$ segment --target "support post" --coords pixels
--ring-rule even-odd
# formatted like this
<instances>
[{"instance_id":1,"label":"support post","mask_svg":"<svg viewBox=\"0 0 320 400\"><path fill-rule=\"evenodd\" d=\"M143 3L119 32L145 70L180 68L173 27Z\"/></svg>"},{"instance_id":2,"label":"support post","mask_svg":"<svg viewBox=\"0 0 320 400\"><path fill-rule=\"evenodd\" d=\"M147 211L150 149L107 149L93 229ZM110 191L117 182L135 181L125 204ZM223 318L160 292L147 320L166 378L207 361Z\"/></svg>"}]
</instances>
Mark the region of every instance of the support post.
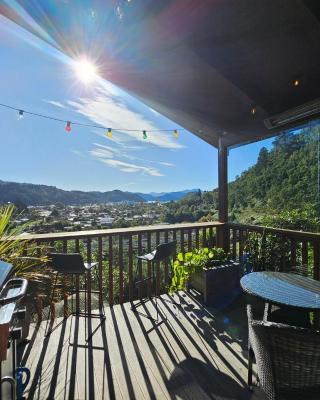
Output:
<instances>
[{"instance_id":1,"label":"support post","mask_svg":"<svg viewBox=\"0 0 320 400\"><path fill-rule=\"evenodd\" d=\"M227 225L228 219L228 148L223 142L221 137L219 141L218 164L218 210L219 222ZM217 242L218 246L223 248L227 252L229 251L228 228L226 225L223 225L217 229Z\"/></svg>"}]
</instances>

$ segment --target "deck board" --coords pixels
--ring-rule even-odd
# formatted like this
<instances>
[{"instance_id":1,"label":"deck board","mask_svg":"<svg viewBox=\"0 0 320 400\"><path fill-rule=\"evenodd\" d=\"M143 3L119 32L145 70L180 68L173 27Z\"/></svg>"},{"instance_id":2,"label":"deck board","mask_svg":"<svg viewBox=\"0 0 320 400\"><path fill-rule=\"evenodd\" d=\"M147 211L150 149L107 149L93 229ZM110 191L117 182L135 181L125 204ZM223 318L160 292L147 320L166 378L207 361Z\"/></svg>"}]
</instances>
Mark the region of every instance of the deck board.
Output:
<instances>
[{"instance_id":1,"label":"deck board","mask_svg":"<svg viewBox=\"0 0 320 400\"><path fill-rule=\"evenodd\" d=\"M61 324L48 338L44 339L46 321L32 327L29 344L25 347L22 359L23 364L30 368L32 377L26 391L27 399L101 399L105 400L160 399L203 400L207 399L226 400L264 400L265 398L257 388L252 395L246 388L247 363L246 352L247 327L243 301L241 299L221 312L206 309L190 294L182 293L173 300L180 302L181 306L173 305L171 296L163 295L159 301L161 323L157 323L145 316L156 316L154 299L139 307L139 313L132 312L130 303L105 308L106 316L105 323L100 326L88 346L85 341L85 319L75 317L64 320ZM92 332L101 321L96 318L88 321L87 329Z\"/></svg>"}]
</instances>

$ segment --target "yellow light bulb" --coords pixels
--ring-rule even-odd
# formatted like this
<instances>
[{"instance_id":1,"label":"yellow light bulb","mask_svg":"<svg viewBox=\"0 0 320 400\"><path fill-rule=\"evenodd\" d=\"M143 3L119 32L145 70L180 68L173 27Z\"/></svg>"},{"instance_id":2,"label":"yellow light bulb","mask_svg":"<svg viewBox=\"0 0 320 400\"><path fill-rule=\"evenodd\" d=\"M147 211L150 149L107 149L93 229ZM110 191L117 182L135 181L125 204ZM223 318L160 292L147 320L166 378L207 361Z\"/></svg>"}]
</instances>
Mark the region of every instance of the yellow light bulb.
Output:
<instances>
[{"instance_id":1,"label":"yellow light bulb","mask_svg":"<svg viewBox=\"0 0 320 400\"><path fill-rule=\"evenodd\" d=\"M108 128L107 133L107 137L112 138L112 129L110 128Z\"/></svg>"}]
</instances>

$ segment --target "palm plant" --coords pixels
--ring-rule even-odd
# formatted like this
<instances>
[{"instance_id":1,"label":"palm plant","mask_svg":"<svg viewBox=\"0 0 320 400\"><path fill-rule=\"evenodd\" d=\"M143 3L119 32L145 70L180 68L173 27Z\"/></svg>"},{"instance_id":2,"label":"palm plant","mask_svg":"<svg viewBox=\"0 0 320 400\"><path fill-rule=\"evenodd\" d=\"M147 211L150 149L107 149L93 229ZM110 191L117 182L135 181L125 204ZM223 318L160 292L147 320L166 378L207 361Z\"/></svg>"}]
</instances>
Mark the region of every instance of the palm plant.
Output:
<instances>
[{"instance_id":1,"label":"palm plant","mask_svg":"<svg viewBox=\"0 0 320 400\"><path fill-rule=\"evenodd\" d=\"M16 275L20 276L28 272L33 267L37 265L47 263L47 257L38 254L42 254L44 250L44 246L39 246L35 243L31 243L28 239L24 239L23 235L29 224L27 223L19 225L16 223L17 217L15 213L15 205L10 204L0 207L0 259L14 265ZM28 249L28 256L25 255Z\"/></svg>"},{"instance_id":2,"label":"palm plant","mask_svg":"<svg viewBox=\"0 0 320 400\"><path fill-rule=\"evenodd\" d=\"M45 254L46 252L45 246L40 246L22 237L29 224L27 223L18 225L17 220L18 214L16 214L14 205L11 204L0 207L0 259L13 265L15 273L15 275L28 279L29 283L29 297L34 298L36 295L46 293L50 288L52 279L50 271L46 266L48 260Z\"/></svg>"}]
</instances>

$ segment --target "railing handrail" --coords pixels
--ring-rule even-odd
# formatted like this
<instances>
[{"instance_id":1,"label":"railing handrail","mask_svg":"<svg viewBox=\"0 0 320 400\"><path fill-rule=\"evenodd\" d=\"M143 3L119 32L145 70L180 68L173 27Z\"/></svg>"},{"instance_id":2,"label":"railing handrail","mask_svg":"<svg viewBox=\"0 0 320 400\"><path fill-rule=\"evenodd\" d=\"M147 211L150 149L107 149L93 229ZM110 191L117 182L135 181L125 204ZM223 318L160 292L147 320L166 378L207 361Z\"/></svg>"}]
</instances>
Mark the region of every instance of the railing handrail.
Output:
<instances>
[{"instance_id":1,"label":"railing handrail","mask_svg":"<svg viewBox=\"0 0 320 400\"><path fill-rule=\"evenodd\" d=\"M228 221L227 226L232 229L236 229L252 231L269 233L280 234L292 238L304 240L320 240L320 233L310 232L295 230L279 228L269 227L258 225L245 224L229 222Z\"/></svg>"},{"instance_id":2,"label":"railing handrail","mask_svg":"<svg viewBox=\"0 0 320 400\"><path fill-rule=\"evenodd\" d=\"M51 233L35 234L25 234L21 235L21 239L33 241L38 241L43 242L55 240L66 240L92 238L97 238L107 236L115 236L128 234L132 235L151 232L163 232L175 230L216 227L224 225L223 223L215 221L213 222L180 223L178 224L169 224L149 225L124 228L115 228L95 230L80 231Z\"/></svg>"}]
</instances>

